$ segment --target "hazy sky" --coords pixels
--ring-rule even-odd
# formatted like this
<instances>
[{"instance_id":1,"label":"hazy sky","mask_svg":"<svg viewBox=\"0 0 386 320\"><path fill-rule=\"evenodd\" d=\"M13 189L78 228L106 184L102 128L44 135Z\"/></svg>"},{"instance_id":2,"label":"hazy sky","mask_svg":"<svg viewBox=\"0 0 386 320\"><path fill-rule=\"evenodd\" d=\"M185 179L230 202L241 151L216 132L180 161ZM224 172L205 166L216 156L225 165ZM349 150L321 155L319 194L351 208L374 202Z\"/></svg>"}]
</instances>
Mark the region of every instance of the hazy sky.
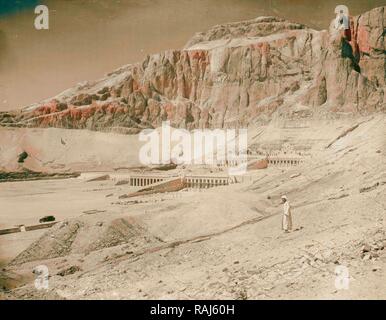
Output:
<instances>
[{"instance_id":1,"label":"hazy sky","mask_svg":"<svg viewBox=\"0 0 386 320\"><path fill-rule=\"evenodd\" d=\"M326 28L334 15L334 7L339 4L346 4L353 16L372 8L386 4L386 0L355 0L340 2L325 0L321 1L307 0L183 0L51 0L44 1L26 0L0 0L0 110L18 108L54 95L84 80L94 80L122 65L139 61L147 54L169 49L182 47L195 32L203 31L216 24L254 18L263 15L278 15L294 21L301 22L318 29ZM34 30L34 8L37 3L45 3L50 11L50 30Z\"/></svg>"}]
</instances>

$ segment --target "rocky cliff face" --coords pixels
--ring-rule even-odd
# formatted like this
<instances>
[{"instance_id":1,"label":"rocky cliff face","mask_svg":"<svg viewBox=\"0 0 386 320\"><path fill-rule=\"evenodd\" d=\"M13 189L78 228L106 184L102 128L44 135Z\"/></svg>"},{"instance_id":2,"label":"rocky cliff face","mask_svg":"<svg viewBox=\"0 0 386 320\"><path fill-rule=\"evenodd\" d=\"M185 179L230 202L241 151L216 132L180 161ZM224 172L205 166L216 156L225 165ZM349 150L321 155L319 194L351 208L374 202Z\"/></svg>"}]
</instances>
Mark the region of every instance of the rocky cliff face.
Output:
<instances>
[{"instance_id":1,"label":"rocky cliff face","mask_svg":"<svg viewBox=\"0 0 386 320\"><path fill-rule=\"evenodd\" d=\"M385 7L381 7L351 19L351 41L342 40L341 34L332 28L328 31L316 31L305 26L274 17L260 17L253 20L216 26L204 33L196 34L183 49L169 51L149 56L141 63L124 66L97 82L80 84L47 101L30 106L19 112L0 113L0 125L9 126L84 128L95 130L117 130L128 133L135 133L143 128L158 127L162 121L169 120L173 126L190 129L199 128L230 127L246 126L251 123L264 123L276 117L300 118L315 117L337 117L343 114L366 114L386 110L385 96Z\"/></svg>"}]
</instances>

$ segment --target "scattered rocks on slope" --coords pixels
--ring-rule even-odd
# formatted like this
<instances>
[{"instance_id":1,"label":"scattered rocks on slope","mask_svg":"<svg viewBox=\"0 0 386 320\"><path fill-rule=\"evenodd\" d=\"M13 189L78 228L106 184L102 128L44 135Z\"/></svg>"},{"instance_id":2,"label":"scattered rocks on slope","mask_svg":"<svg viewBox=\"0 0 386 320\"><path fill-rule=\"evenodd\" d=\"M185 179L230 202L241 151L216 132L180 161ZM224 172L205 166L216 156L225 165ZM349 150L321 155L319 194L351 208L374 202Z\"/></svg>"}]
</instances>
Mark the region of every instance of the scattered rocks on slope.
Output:
<instances>
[{"instance_id":1,"label":"scattered rocks on slope","mask_svg":"<svg viewBox=\"0 0 386 320\"><path fill-rule=\"evenodd\" d=\"M69 275L73 274L77 272L82 271L82 269L78 266L72 266L59 272L56 274L63 277Z\"/></svg>"},{"instance_id":2,"label":"scattered rocks on slope","mask_svg":"<svg viewBox=\"0 0 386 320\"><path fill-rule=\"evenodd\" d=\"M369 192L374 190L380 185L378 181L377 183L373 184L373 185L360 188L359 192L362 193Z\"/></svg>"}]
</instances>

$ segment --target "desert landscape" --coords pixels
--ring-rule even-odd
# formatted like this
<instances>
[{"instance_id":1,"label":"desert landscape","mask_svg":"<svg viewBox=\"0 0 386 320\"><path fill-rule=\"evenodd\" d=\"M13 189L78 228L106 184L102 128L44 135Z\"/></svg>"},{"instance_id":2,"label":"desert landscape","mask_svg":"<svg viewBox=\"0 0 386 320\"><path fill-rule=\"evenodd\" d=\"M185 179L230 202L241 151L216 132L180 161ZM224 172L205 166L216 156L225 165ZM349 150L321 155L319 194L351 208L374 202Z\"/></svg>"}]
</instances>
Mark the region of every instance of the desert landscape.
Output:
<instances>
[{"instance_id":1,"label":"desert landscape","mask_svg":"<svg viewBox=\"0 0 386 320\"><path fill-rule=\"evenodd\" d=\"M350 40L344 39L332 23L328 29L319 31L303 24L272 16L261 16L250 20L220 24L197 33L181 48L148 55L140 62L122 66L99 80L83 82L55 96L19 109L0 112L0 299L386 299L386 192L385 7L378 7L351 18ZM190 165L173 163L144 166L139 157L142 144L139 137L143 130L160 128L165 120L175 129L200 130L247 128L248 138L247 172L241 175L232 175L229 163ZM286 234L281 228L283 209L281 198L287 196L292 208L294 229ZM47 288L37 289L37 266L45 266L49 272ZM347 270L348 286L343 288L338 285L341 270ZM49 216L55 217L54 223L38 221Z\"/></svg>"}]
</instances>

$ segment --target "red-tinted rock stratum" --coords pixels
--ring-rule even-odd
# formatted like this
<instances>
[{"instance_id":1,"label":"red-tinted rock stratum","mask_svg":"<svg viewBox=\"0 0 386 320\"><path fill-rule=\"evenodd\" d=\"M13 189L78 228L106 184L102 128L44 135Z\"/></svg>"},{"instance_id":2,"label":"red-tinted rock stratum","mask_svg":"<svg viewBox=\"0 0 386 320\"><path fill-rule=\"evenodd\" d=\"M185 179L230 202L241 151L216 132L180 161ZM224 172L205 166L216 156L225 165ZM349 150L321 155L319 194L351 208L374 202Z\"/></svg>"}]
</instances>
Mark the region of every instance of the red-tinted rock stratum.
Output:
<instances>
[{"instance_id":1,"label":"red-tinted rock stratum","mask_svg":"<svg viewBox=\"0 0 386 320\"><path fill-rule=\"evenodd\" d=\"M190 129L201 128L221 128L245 126L251 123L263 124L276 117L295 118L333 118L345 115L365 115L386 110L385 93L385 7L380 7L355 17L351 17L351 42L344 40L339 32L332 27L328 30L319 31L275 17L259 17L253 20L215 26L206 32L196 34L182 50L172 50L148 56L140 63L123 66L99 81L82 83L50 99L27 107L20 111L0 112L0 125L18 127L48 127L86 129L105 131L115 131L133 134L144 128L158 127L162 121L169 120L173 126Z\"/></svg>"}]
</instances>

